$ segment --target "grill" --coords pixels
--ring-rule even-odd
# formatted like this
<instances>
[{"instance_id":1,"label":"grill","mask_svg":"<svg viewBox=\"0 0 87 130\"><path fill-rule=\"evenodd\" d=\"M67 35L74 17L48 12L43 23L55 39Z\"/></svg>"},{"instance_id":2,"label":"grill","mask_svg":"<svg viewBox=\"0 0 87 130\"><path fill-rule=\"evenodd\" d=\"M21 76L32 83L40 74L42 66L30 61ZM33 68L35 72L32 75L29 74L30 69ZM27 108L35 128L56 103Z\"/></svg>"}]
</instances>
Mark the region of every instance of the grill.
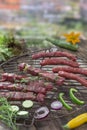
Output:
<instances>
[{"instance_id":1,"label":"grill","mask_svg":"<svg viewBox=\"0 0 87 130\"><path fill-rule=\"evenodd\" d=\"M86 102L84 103L87 104L87 88L83 86L82 86L77 82L73 80L65 80L64 85L63 85L57 89L57 87L54 83L54 87L53 90L47 93L44 104L39 104L41 103L34 102L34 107L30 109L29 110L29 117L28 117L25 119L19 118L21 119L17 119L17 125L19 126L21 125L30 127L31 125L35 123L38 124L38 122L45 121L54 120L54 119L59 121L60 129L63 130L63 127L62 129L61 125L66 123L68 120L77 115L87 111L87 106L85 105L83 106L77 105L71 102L69 95L69 89L72 88L76 88L78 91L79 92L74 94L80 99ZM40 68L47 71L51 72L53 66L52 65L43 67L40 66L40 61L44 59L42 58L38 60L32 60L31 55L37 52L44 51L54 51L59 50L58 48L54 47L53 48L43 49L44 50L39 50L35 48L30 48L27 52L27 53L22 55L18 57L15 57L6 62L4 62L1 66L1 70L3 70L3 72L13 73L20 74L24 74L23 72L19 72L18 67L17 69L18 64L24 62L29 64L35 67L36 68ZM64 98L67 103L72 106L73 109L69 111L65 108L64 107L60 110L57 111L55 110L50 109L50 105L52 101L58 99L58 95L60 92L64 92L65 94ZM47 106L50 110L50 114L45 119L39 120L35 120L34 118L34 114L35 110L41 106L43 106L41 105ZM81 68L83 68L87 69L87 63L83 61L83 60L78 57L77 60ZM21 103L23 102L13 102L11 103L16 104L20 106L20 109L22 109L21 107ZM85 75L84 77L86 78ZM84 126L85 128L85 125Z\"/></svg>"}]
</instances>

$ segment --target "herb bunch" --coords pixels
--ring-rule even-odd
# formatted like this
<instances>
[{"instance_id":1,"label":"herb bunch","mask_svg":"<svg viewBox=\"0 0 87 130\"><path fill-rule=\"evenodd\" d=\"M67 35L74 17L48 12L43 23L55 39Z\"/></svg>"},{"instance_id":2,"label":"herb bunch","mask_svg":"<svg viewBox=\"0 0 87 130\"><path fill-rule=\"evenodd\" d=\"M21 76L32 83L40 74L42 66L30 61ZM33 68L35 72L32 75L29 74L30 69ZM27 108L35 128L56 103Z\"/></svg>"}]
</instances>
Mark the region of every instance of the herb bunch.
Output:
<instances>
[{"instance_id":1,"label":"herb bunch","mask_svg":"<svg viewBox=\"0 0 87 130\"><path fill-rule=\"evenodd\" d=\"M12 111L11 110L11 106L7 100L6 98L0 98L0 120L10 128L13 130L18 130L16 126L16 112Z\"/></svg>"}]
</instances>

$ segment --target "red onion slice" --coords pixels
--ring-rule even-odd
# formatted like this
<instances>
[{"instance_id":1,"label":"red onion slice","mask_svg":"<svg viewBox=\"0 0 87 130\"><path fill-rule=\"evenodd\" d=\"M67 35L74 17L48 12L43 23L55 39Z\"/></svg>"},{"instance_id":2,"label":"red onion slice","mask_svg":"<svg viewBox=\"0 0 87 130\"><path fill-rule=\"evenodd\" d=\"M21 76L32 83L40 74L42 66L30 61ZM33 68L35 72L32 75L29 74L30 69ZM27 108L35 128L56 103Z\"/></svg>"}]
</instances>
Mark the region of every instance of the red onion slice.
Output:
<instances>
[{"instance_id":1,"label":"red onion slice","mask_svg":"<svg viewBox=\"0 0 87 130\"><path fill-rule=\"evenodd\" d=\"M61 109L63 105L62 104L60 101L55 101L51 103L51 108L55 110L57 110Z\"/></svg>"},{"instance_id":2,"label":"red onion slice","mask_svg":"<svg viewBox=\"0 0 87 130\"><path fill-rule=\"evenodd\" d=\"M37 119L41 119L46 117L49 113L49 109L46 107L42 107L38 109L35 111L35 113L34 118Z\"/></svg>"}]
</instances>

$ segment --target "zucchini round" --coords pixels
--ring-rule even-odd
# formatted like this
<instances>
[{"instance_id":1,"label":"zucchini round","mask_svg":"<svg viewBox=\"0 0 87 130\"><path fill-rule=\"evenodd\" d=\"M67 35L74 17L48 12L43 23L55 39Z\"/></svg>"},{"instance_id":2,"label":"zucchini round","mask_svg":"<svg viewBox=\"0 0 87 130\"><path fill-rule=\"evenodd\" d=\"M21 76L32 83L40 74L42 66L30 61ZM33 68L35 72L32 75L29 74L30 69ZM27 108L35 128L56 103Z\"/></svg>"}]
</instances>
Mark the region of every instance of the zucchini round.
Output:
<instances>
[{"instance_id":1,"label":"zucchini round","mask_svg":"<svg viewBox=\"0 0 87 130\"><path fill-rule=\"evenodd\" d=\"M31 108L33 106L33 102L30 100L25 100L22 104L23 107L26 108Z\"/></svg>"}]
</instances>

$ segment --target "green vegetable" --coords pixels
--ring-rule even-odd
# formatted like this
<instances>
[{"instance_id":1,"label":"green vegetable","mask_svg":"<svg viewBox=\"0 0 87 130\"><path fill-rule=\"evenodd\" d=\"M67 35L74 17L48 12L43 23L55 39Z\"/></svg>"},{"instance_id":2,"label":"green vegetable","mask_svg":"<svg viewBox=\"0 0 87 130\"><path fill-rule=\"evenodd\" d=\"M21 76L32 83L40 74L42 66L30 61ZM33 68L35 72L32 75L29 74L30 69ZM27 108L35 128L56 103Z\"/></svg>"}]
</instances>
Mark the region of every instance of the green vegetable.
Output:
<instances>
[{"instance_id":1,"label":"green vegetable","mask_svg":"<svg viewBox=\"0 0 87 130\"><path fill-rule=\"evenodd\" d=\"M58 39L60 40L52 38L48 38L45 40L47 40L54 44L55 45L60 47L63 48L74 51L77 51L78 47L77 43L76 45L74 45L70 44L72 43L67 42L64 40Z\"/></svg>"},{"instance_id":2,"label":"green vegetable","mask_svg":"<svg viewBox=\"0 0 87 130\"><path fill-rule=\"evenodd\" d=\"M33 102L30 100L25 100L22 104L24 108L29 108L33 106Z\"/></svg>"},{"instance_id":3,"label":"green vegetable","mask_svg":"<svg viewBox=\"0 0 87 130\"><path fill-rule=\"evenodd\" d=\"M14 55L12 53L10 50L11 49L6 48L5 45L0 45L0 61L5 61Z\"/></svg>"},{"instance_id":4,"label":"green vegetable","mask_svg":"<svg viewBox=\"0 0 87 130\"><path fill-rule=\"evenodd\" d=\"M64 100L63 97L64 93L59 93L59 98L63 105L67 110L71 110L73 108L67 104Z\"/></svg>"},{"instance_id":5,"label":"green vegetable","mask_svg":"<svg viewBox=\"0 0 87 130\"><path fill-rule=\"evenodd\" d=\"M31 80L32 81L38 80L38 76L34 76L36 77L23 78L21 79L21 83L27 83ZM17 80L16 82L18 82Z\"/></svg>"},{"instance_id":6,"label":"green vegetable","mask_svg":"<svg viewBox=\"0 0 87 130\"><path fill-rule=\"evenodd\" d=\"M0 108L0 120L4 123L10 128L13 130L18 130L16 126L16 112L15 111L11 111L11 106L8 102L6 98L0 98L0 105L1 103Z\"/></svg>"},{"instance_id":7,"label":"green vegetable","mask_svg":"<svg viewBox=\"0 0 87 130\"><path fill-rule=\"evenodd\" d=\"M12 33L10 34L6 34L6 36L4 35L0 35L0 61L5 61L14 56L19 55L22 53L27 49L25 44L23 40L18 40L14 37Z\"/></svg>"},{"instance_id":8,"label":"green vegetable","mask_svg":"<svg viewBox=\"0 0 87 130\"><path fill-rule=\"evenodd\" d=\"M30 81L28 79L22 78L20 82L23 83L28 83Z\"/></svg>"},{"instance_id":9,"label":"green vegetable","mask_svg":"<svg viewBox=\"0 0 87 130\"><path fill-rule=\"evenodd\" d=\"M78 92L79 91L73 88L71 88L69 94L70 92L70 97L73 102L79 105L83 105L84 103L84 101L79 100L74 94L74 92Z\"/></svg>"}]
</instances>

